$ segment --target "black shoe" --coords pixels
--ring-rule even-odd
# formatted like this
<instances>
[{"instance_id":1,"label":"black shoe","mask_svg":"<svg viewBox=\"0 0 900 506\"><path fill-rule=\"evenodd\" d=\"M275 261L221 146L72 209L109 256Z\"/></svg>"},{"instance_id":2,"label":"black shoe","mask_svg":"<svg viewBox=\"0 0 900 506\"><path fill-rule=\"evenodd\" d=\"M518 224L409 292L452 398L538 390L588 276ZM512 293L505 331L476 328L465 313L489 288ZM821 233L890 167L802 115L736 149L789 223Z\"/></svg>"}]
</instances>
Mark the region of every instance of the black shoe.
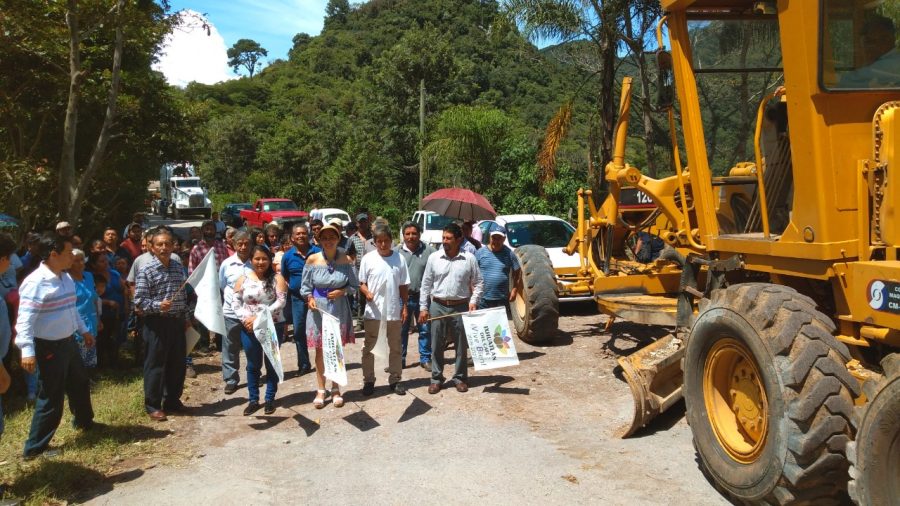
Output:
<instances>
[{"instance_id":1,"label":"black shoe","mask_svg":"<svg viewBox=\"0 0 900 506\"><path fill-rule=\"evenodd\" d=\"M269 415L273 414L275 411L274 401L265 401L265 403L264 414Z\"/></svg>"},{"instance_id":2,"label":"black shoe","mask_svg":"<svg viewBox=\"0 0 900 506\"><path fill-rule=\"evenodd\" d=\"M261 408L261 405L257 402L253 401L248 403L243 412L243 416L247 416L251 415L257 411Z\"/></svg>"},{"instance_id":3,"label":"black shoe","mask_svg":"<svg viewBox=\"0 0 900 506\"><path fill-rule=\"evenodd\" d=\"M224 392L227 396L233 394L237 391L238 387L236 384L229 383L225 385Z\"/></svg>"},{"instance_id":4,"label":"black shoe","mask_svg":"<svg viewBox=\"0 0 900 506\"><path fill-rule=\"evenodd\" d=\"M421 363L420 366L424 369L431 371L432 367L432 362L427 360L426 361Z\"/></svg>"},{"instance_id":5,"label":"black shoe","mask_svg":"<svg viewBox=\"0 0 900 506\"><path fill-rule=\"evenodd\" d=\"M307 365L306 366L302 366L298 367L298 376L302 376L308 374L312 372L312 367Z\"/></svg>"},{"instance_id":6,"label":"black shoe","mask_svg":"<svg viewBox=\"0 0 900 506\"><path fill-rule=\"evenodd\" d=\"M371 396L374 392L374 382L365 382L363 387L362 394L365 396Z\"/></svg>"},{"instance_id":7,"label":"black shoe","mask_svg":"<svg viewBox=\"0 0 900 506\"><path fill-rule=\"evenodd\" d=\"M182 412L187 409L185 405L179 400L174 401L163 404L163 410L167 412Z\"/></svg>"},{"instance_id":8,"label":"black shoe","mask_svg":"<svg viewBox=\"0 0 900 506\"><path fill-rule=\"evenodd\" d=\"M406 390L403 386L398 383L395 383L390 385L390 390L397 395L401 395L401 396L406 394Z\"/></svg>"}]
</instances>

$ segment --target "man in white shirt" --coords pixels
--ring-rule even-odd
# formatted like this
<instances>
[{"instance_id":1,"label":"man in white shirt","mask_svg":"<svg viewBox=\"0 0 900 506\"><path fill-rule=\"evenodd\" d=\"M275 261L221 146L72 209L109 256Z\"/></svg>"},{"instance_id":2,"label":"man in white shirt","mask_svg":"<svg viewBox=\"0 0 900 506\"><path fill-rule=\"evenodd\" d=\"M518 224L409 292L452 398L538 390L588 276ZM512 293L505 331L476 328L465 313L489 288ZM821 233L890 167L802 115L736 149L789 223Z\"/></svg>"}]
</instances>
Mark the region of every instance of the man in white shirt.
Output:
<instances>
[{"instance_id":1,"label":"man in white shirt","mask_svg":"<svg viewBox=\"0 0 900 506\"><path fill-rule=\"evenodd\" d=\"M362 259L359 271L360 291L366 300L364 315L364 324L365 338L362 354L362 365L364 381L363 396L373 395L375 382L374 357L371 352L378 338L381 321L385 319L389 352L389 384L391 391L398 395L403 395L407 392L399 383L402 374L401 343L401 324L407 318L408 289L410 281L406 263L402 256L392 249L392 234L389 226L380 224L375 227L373 233L376 250L368 253Z\"/></svg>"},{"instance_id":2,"label":"man in white shirt","mask_svg":"<svg viewBox=\"0 0 900 506\"><path fill-rule=\"evenodd\" d=\"M237 230L233 237L235 253L226 259L219 268L219 282L223 292L223 310L226 327L226 334L222 338L222 349L221 354L223 378L226 384L224 390L227 395L233 394L238 389L241 345L241 322L232 305L235 284L239 278L251 269L250 258L251 251L249 233L243 230Z\"/></svg>"},{"instance_id":3,"label":"man in white shirt","mask_svg":"<svg viewBox=\"0 0 900 506\"><path fill-rule=\"evenodd\" d=\"M444 351L447 343L452 339L456 344L455 374L452 379L458 392L467 392L467 340L460 316L449 317L447 316L476 309L484 289L484 282L477 262L474 256L461 250L464 239L462 229L457 224L450 224L443 228L442 239L443 247L428 258L423 276L420 294L420 321L426 321L431 316L437 318L431 322L432 350L432 372L431 383L428 390L429 394L436 394L440 392L443 381Z\"/></svg>"},{"instance_id":4,"label":"man in white shirt","mask_svg":"<svg viewBox=\"0 0 900 506\"><path fill-rule=\"evenodd\" d=\"M40 237L38 253L42 261L38 268L26 277L19 289L20 303L16 326L16 345L22 350L21 367L30 374L39 368L39 388L29 436L25 443L24 455L27 460L45 452L62 418L66 395L74 417L73 426L87 431L94 426L90 393L89 378L73 335L77 331L82 335L86 346L93 346L95 339L77 313L75 283L65 271L72 266L73 260L71 239L49 233Z\"/></svg>"}]
</instances>

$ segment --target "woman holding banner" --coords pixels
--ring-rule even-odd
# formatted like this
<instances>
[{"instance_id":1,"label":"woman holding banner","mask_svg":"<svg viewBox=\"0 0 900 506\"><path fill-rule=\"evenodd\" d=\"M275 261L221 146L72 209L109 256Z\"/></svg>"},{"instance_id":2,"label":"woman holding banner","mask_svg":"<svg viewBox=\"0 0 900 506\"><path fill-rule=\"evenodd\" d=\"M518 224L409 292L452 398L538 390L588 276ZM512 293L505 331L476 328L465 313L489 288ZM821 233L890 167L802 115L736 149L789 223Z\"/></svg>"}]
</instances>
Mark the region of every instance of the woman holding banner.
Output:
<instances>
[{"instance_id":1,"label":"woman holding banner","mask_svg":"<svg viewBox=\"0 0 900 506\"><path fill-rule=\"evenodd\" d=\"M303 274L300 295L307 300L309 312L306 323L307 346L316 349L315 361L316 365L317 394L313 404L317 409L324 406L326 392L325 386L322 326L322 312L326 312L339 319L341 340L342 344L354 343L355 339L350 302L350 297L356 296L359 287L359 283L353 263L342 250L338 249L341 232L337 225L329 223L321 228L316 237L322 251L308 257ZM332 399L335 407L342 407L344 402L338 384L332 382Z\"/></svg>"},{"instance_id":2,"label":"woman holding banner","mask_svg":"<svg viewBox=\"0 0 900 506\"><path fill-rule=\"evenodd\" d=\"M263 363L265 364L266 374L265 414L271 414L275 411L274 400L278 385L279 377L270 359L264 354L262 345L254 333L254 323L265 308L269 308L274 323L278 324L284 320L282 312L286 300L287 284L281 275L275 272L272 260L273 255L265 246L254 245L250 256L251 270L236 281L232 301L232 309L242 323L241 340L247 360L246 371L249 402L242 414L248 416L259 410L259 381ZM267 336L270 340L276 336Z\"/></svg>"}]
</instances>

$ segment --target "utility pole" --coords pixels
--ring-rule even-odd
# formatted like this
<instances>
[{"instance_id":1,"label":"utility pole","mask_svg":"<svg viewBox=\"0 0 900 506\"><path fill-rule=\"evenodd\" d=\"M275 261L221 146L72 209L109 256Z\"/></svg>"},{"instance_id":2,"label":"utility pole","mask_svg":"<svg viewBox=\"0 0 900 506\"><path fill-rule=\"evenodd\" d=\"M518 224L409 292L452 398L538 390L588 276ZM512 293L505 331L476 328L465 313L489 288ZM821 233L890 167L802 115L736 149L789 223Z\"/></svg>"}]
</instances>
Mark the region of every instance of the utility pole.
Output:
<instances>
[{"instance_id":1,"label":"utility pole","mask_svg":"<svg viewBox=\"0 0 900 506\"><path fill-rule=\"evenodd\" d=\"M425 133L425 81L423 77L420 81L420 95L419 114L420 126L419 130L420 136L419 171L418 204L419 206L424 196L424 182L425 162L424 155Z\"/></svg>"}]
</instances>

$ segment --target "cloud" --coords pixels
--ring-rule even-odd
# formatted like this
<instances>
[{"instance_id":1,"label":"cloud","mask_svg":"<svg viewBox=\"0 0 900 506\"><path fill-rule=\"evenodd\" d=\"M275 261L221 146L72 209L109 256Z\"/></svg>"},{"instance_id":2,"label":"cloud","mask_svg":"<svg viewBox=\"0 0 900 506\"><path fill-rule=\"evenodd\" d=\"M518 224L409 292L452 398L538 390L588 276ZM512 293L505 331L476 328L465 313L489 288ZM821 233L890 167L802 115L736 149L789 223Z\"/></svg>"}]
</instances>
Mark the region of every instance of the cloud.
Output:
<instances>
[{"instance_id":1,"label":"cloud","mask_svg":"<svg viewBox=\"0 0 900 506\"><path fill-rule=\"evenodd\" d=\"M160 52L159 61L154 65L154 69L164 74L168 83L182 87L193 81L209 84L235 78L227 64L227 47L223 38L212 23L204 19L201 14L191 10L184 10L181 15L181 23L167 35Z\"/></svg>"}]
</instances>

